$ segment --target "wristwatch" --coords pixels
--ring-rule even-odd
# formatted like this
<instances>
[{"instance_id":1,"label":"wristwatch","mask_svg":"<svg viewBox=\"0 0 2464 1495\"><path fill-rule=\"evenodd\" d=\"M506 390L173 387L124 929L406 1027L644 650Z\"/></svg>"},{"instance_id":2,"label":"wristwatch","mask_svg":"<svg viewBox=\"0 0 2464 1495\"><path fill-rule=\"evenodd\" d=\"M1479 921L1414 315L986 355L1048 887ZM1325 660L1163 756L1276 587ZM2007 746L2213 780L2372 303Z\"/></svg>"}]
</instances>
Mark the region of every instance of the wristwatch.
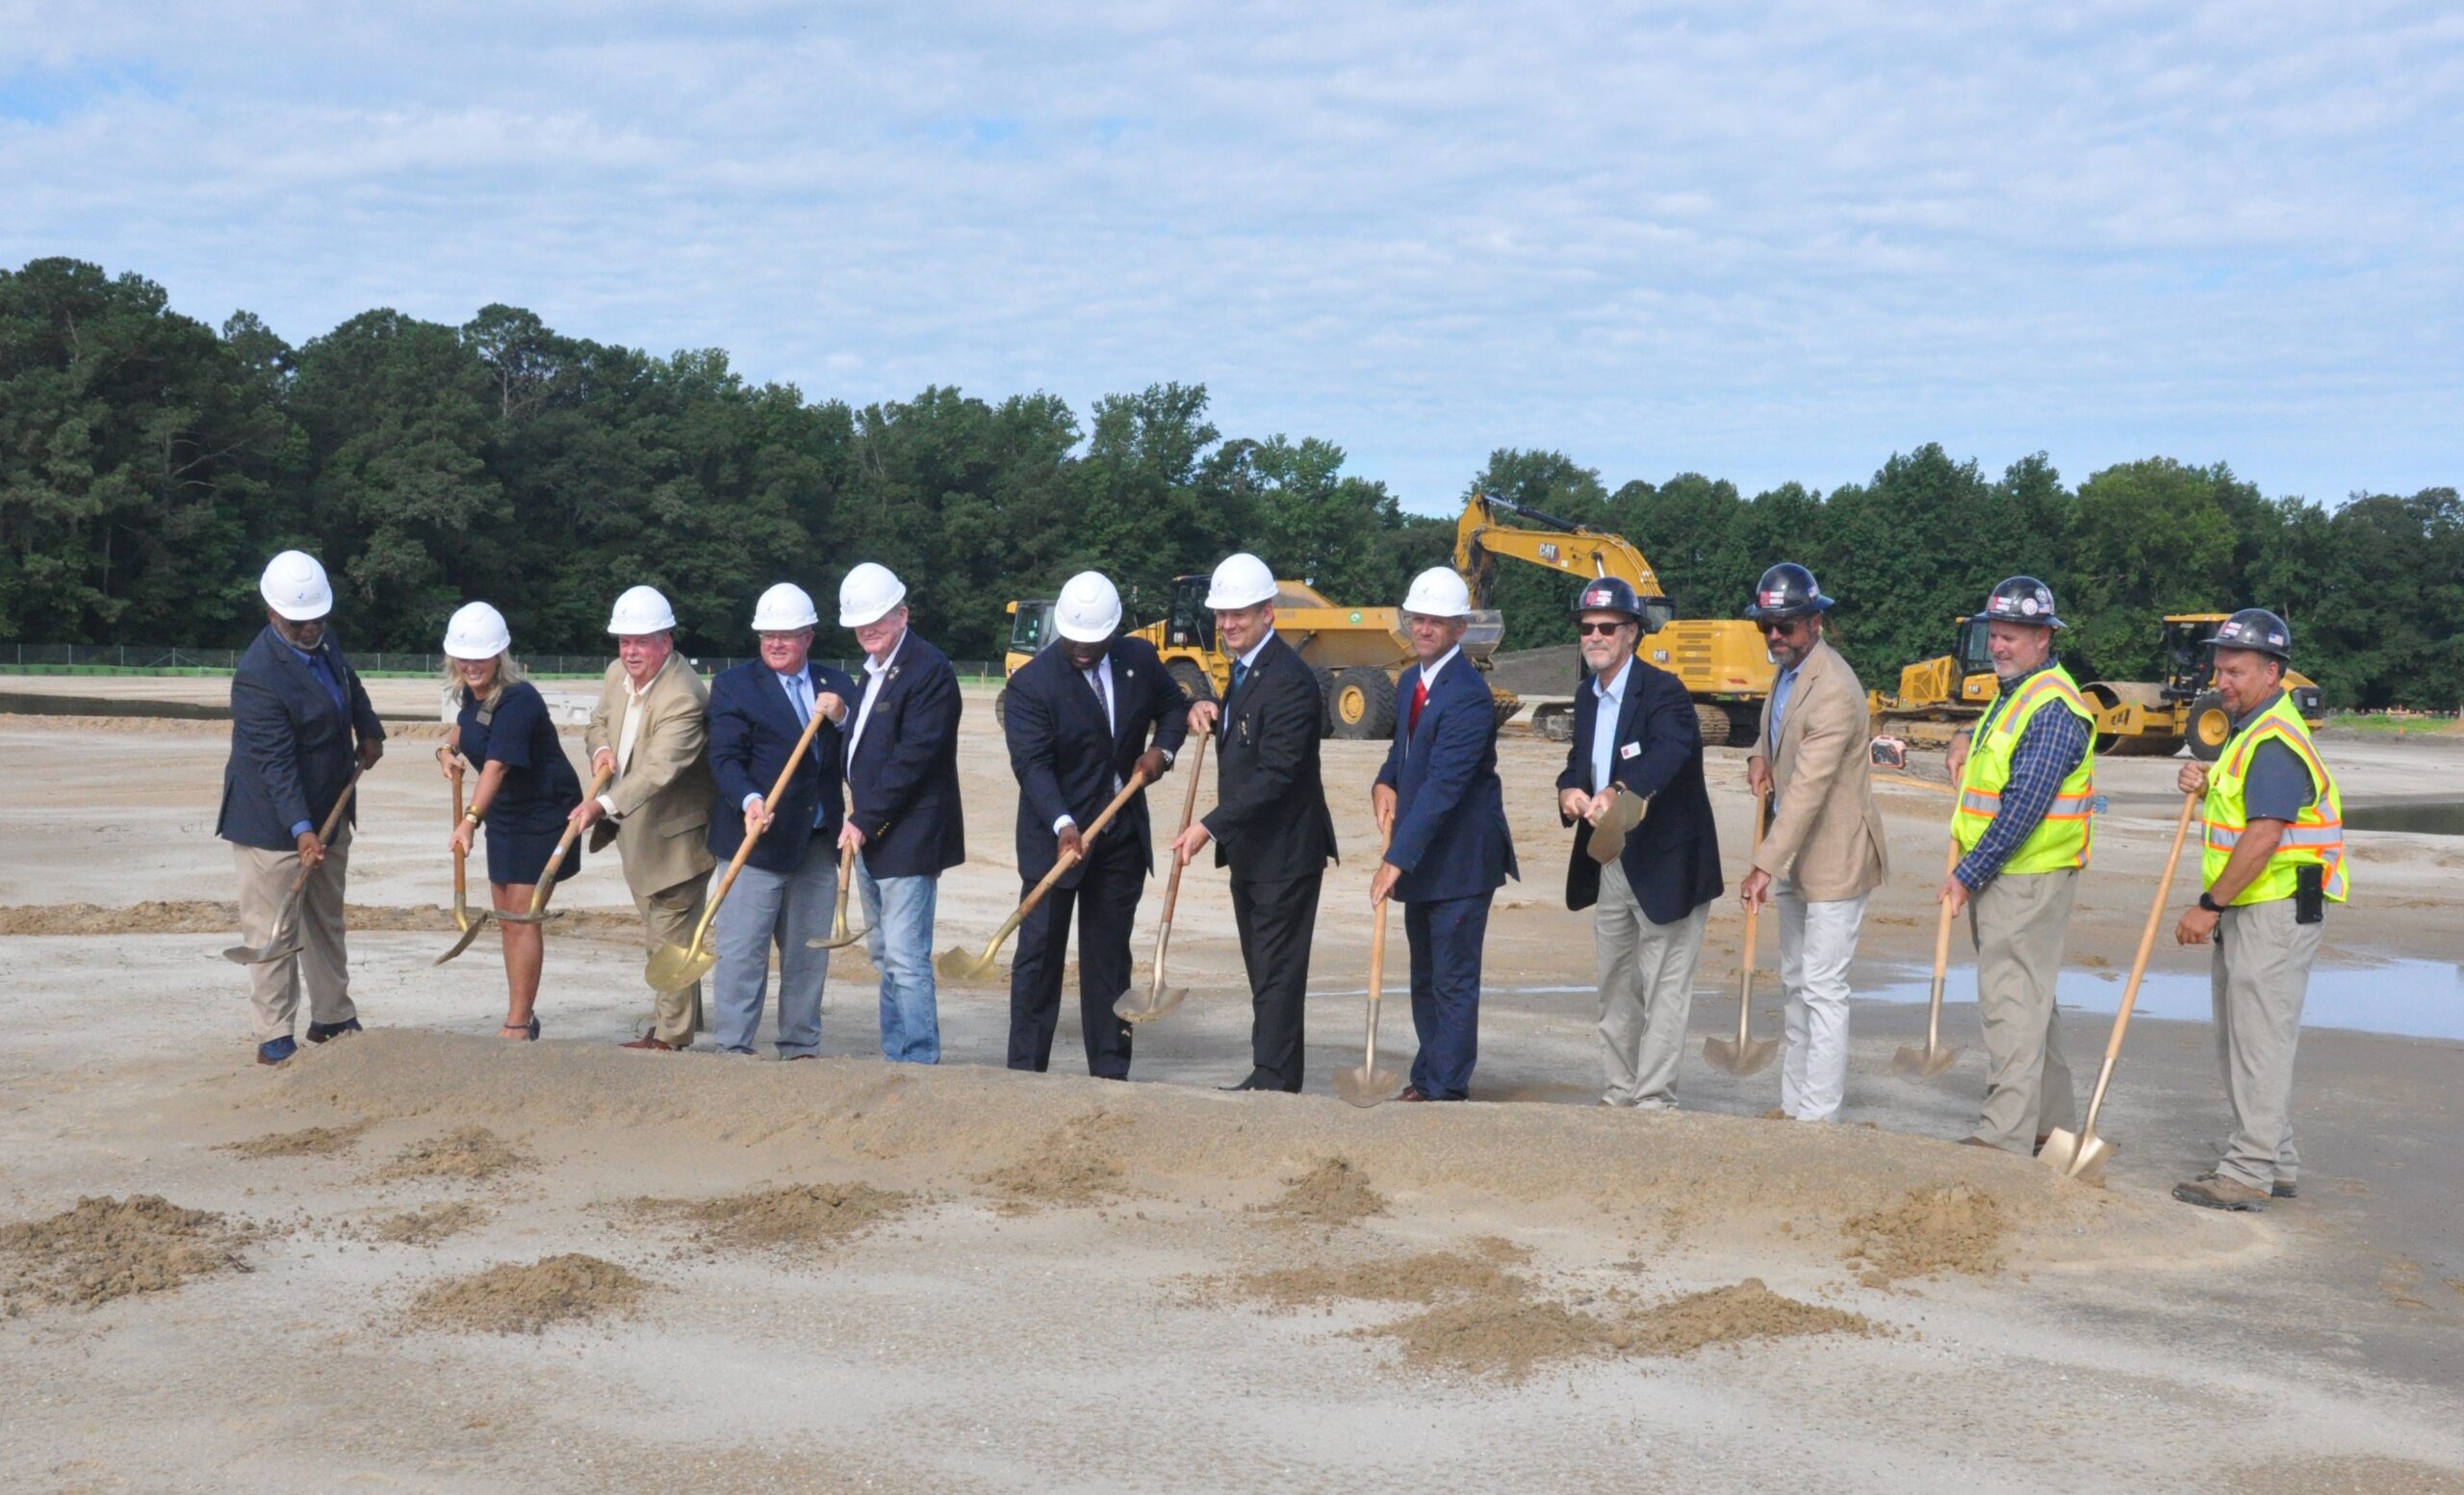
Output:
<instances>
[{"instance_id":1,"label":"wristwatch","mask_svg":"<svg viewBox=\"0 0 2464 1495\"><path fill-rule=\"evenodd\" d=\"M2224 909L2215 901L2211 892L2202 890L2197 901L2199 908L2209 913L2220 915Z\"/></svg>"},{"instance_id":2,"label":"wristwatch","mask_svg":"<svg viewBox=\"0 0 2464 1495\"><path fill-rule=\"evenodd\" d=\"M1177 759L1173 749L1160 747L1156 749L1168 768L1174 766Z\"/></svg>"}]
</instances>

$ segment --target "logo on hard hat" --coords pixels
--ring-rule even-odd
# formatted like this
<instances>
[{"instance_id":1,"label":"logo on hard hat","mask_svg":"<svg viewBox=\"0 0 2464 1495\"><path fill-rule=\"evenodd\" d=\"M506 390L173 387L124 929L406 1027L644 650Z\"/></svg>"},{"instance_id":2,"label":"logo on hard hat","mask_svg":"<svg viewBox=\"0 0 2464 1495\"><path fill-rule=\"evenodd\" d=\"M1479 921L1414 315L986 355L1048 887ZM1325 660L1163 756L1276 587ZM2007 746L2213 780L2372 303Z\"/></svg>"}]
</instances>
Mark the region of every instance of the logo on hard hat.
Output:
<instances>
[{"instance_id":1,"label":"logo on hard hat","mask_svg":"<svg viewBox=\"0 0 2464 1495\"><path fill-rule=\"evenodd\" d=\"M1609 606L1612 601L1612 595L1604 588L1598 588L1586 594L1584 601L1586 606Z\"/></svg>"},{"instance_id":2,"label":"logo on hard hat","mask_svg":"<svg viewBox=\"0 0 2464 1495\"><path fill-rule=\"evenodd\" d=\"M1784 605L1787 596L1784 590L1775 589L1764 593L1761 599L1761 606L1768 607L1777 607Z\"/></svg>"},{"instance_id":3,"label":"logo on hard hat","mask_svg":"<svg viewBox=\"0 0 2464 1495\"><path fill-rule=\"evenodd\" d=\"M2036 598L2030 597L2019 600L2019 610L2026 615L2034 616L2040 609L2040 606Z\"/></svg>"}]
</instances>

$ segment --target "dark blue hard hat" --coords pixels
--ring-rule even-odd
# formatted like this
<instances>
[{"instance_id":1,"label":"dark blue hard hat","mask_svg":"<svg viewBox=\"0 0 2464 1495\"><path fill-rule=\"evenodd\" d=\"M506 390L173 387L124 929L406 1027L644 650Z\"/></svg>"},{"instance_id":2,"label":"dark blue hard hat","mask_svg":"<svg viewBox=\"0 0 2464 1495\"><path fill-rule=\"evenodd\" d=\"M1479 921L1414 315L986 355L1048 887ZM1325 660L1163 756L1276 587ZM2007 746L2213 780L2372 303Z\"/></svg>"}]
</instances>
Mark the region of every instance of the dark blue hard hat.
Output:
<instances>
[{"instance_id":1,"label":"dark blue hard hat","mask_svg":"<svg viewBox=\"0 0 2464 1495\"><path fill-rule=\"evenodd\" d=\"M1825 612L1835 606L1835 600L1823 595L1810 570L1795 562L1782 562L1767 569L1756 585L1754 601L1745 611L1748 618L1758 621L1782 621Z\"/></svg>"},{"instance_id":2,"label":"dark blue hard hat","mask_svg":"<svg viewBox=\"0 0 2464 1495\"><path fill-rule=\"evenodd\" d=\"M1578 593L1569 611L1576 616L1587 611L1598 610L1617 611L1641 622L1647 615L1633 588L1625 579L1602 578L1587 583Z\"/></svg>"},{"instance_id":3,"label":"dark blue hard hat","mask_svg":"<svg viewBox=\"0 0 2464 1495\"><path fill-rule=\"evenodd\" d=\"M2282 617L2267 609L2252 607L2239 610L2220 624L2210 641L2213 647L2247 650L2268 655L2289 663L2292 657L2292 639L2289 626Z\"/></svg>"},{"instance_id":4,"label":"dark blue hard hat","mask_svg":"<svg viewBox=\"0 0 2464 1495\"><path fill-rule=\"evenodd\" d=\"M2063 629L2067 627L2058 616L2054 595L2048 585L2036 578L2022 575L2009 578L1998 583L1989 594L1983 610L1973 616L1972 621L1980 623L2002 622Z\"/></svg>"}]
</instances>

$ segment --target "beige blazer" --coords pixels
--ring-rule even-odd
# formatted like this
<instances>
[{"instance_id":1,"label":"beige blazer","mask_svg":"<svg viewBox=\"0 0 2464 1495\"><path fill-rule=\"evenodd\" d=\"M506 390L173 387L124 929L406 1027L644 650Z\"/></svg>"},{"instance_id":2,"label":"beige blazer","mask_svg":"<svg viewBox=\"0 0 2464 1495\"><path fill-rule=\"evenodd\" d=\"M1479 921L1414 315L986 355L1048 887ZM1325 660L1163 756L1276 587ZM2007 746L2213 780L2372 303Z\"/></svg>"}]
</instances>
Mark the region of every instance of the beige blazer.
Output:
<instances>
[{"instance_id":1,"label":"beige blazer","mask_svg":"<svg viewBox=\"0 0 2464 1495\"><path fill-rule=\"evenodd\" d=\"M716 789L708 763L706 685L680 653L670 657L642 698L646 720L637 732L629 761L622 765L606 796L613 806L613 836L594 826L592 849L603 849L611 838L619 852L629 889L643 897L709 874L716 863L706 842ZM585 734L587 756L594 759L600 750L617 751L630 696L622 661L610 663Z\"/></svg>"},{"instance_id":2,"label":"beige blazer","mask_svg":"<svg viewBox=\"0 0 2464 1495\"><path fill-rule=\"evenodd\" d=\"M1867 702L1861 684L1844 658L1825 640L1808 657L1790 692L1780 740L1774 745L1770 732L1771 703L1766 697L1755 756L1770 764L1778 807L1754 865L1776 879L1787 878L1808 902L1857 898L1878 886L1887 873L1886 836L1870 785Z\"/></svg>"}]
</instances>

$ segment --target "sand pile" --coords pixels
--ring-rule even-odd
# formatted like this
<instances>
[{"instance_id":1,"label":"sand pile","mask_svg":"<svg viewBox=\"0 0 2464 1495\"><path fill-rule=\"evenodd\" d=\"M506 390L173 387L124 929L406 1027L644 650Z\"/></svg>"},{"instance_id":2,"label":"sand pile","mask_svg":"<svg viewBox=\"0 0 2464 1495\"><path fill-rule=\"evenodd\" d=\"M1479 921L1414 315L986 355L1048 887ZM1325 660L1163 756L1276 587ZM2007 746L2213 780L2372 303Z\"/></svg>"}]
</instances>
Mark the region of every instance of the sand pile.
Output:
<instances>
[{"instance_id":1,"label":"sand pile","mask_svg":"<svg viewBox=\"0 0 2464 1495\"><path fill-rule=\"evenodd\" d=\"M633 1313L653 1284L619 1265L583 1253L565 1253L524 1265L507 1263L429 1288L419 1296L407 1314L411 1327L460 1332L538 1333L554 1325Z\"/></svg>"},{"instance_id":2,"label":"sand pile","mask_svg":"<svg viewBox=\"0 0 2464 1495\"><path fill-rule=\"evenodd\" d=\"M1863 1315L1794 1300L1770 1291L1760 1279L1751 1277L1732 1286L1682 1295L1632 1316L1612 1332L1611 1343L1617 1349L1646 1355L1681 1356L1712 1345L1732 1344L1757 1339L1839 1333L1864 1335L1882 1332L1881 1327Z\"/></svg>"},{"instance_id":3,"label":"sand pile","mask_svg":"<svg viewBox=\"0 0 2464 1495\"><path fill-rule=\"evenodd\" d=\"M1389 1202L1347 1158L1330 1155L1300 1174L1286 1179L1287 1190L1273 1201L1259 1207L1259 1211L1283 1223L1332 1229L1353 1224L1366 1218L1385 1213Z\"/></svg>"},{"instance_id":4,"label":"sand pile","mask_svg":"<svg viewBox=\"0 0 2464 1495\"><path fill-rule=\"evenodd\" d=\"M1486 1296L1433 1307L1390 1324L1352 1331L1356 1337L1388 1337L1398 1342L1407 1366L1514 1380L1526 1379L1541 1363L1604 1353L1611 1347L1613 1330L1605 1321L1559 1302L1520 1293Z\"/></svg>"},{"instance_id":5,"label":"sand pile","mask_svg":"<svg viewBox=\"0 0 2464 1495\"><path fill-rule=\"evenodd\" d=\"M678 1220L690 1225L695 1240L707 1248L814 1255L862 1235L912 1206L914 1195L877 1189L863 1184L806 1184L745 1193L709 1199L644 1199L633 1201L632 1208L646 1216Z\"/></svg>"},{"instance_id":6,"label":"sand pile","mask_svg":"<svg viewBox=\"0 0 2464 1495\"><path fill-rule=\"evenodd\" d=\"M1911 1189L1897 1203L1852 1218L1842 1226L1851 1244L1843 1255L1864 1286L1881 1287L1908 1277L1928 1276L1949 1272L1987 1276L2002 1269L1999 1247L2010 1226L2004 1210L1995 1198L1964 1183L1934 1189Z\"/></svg>"},{"instance_id":7,"label":"sand pile","mask_svg":"<svg viewBox=\"0 0 2464 1495\"><path fill-rule=\"evenodd\" d=\"M240 927L236 903L206 900L146 901L119 908L85 903L0 906L0 936L86 936L193 934L236 935ZM455 934L447 911L435 906L347 905L345 922L354 932L426 932L449 939ZM627 910L561 910L554 922L558 935L640 940L640 919Z\"/></svg>"},{"instance_id":8,"label":"sand pile","mask_svg":"<svg viewBox=\"0 0 2464 1495\"><path fill-rule=\"evenodd\" d=\"M483 1126L468 1125L441 1137L411 1145L372 1176L377 1181L443 1178L483 1181L528 1163L528 1156Z\"/></svg>"},{"instance_id":9,"label":"sand pile","mask_svg":"<svg viewBox=\"0 0 2464 1495\"><path fill-rule=\"evenodd\" d=\"M1345 1300L1410 1302L1424 1305L1475 1295L1507 1295L1522 1292L1523 1280L1502 1271L1504 1265L1520 1263L1529 1254L1502 1239L1485 1238L1470 1243L1466 1250L1426 1252L1404 1257L1335 1266L1318 1265L1274 1270L1244 1276L1229 1284L1238 1296L1285 1308L1318 1305Z\"/></svg>"},{"instance_id":10,"label":"sand pile","mask_svg":"<svg viewBox=\"0 0 2464 1495\"><path fill-rule=\"evenodd\" d=\"M248 1233L226 1225L222 1215L175 1206L158 1195L126 1198L86 1197L72 1209L46 1219L0 1227L0 1252L19 1262L0 1299L0 1309L13 1316L31 1306L71 1302L90 1309L123 1296L173 1290L192 1278L225 1272L249 1270L239 1251Z\"/></svg>"},{"instance_id":11,"label":"sand pile","mask_svg":"<svg viewBox=\"0 0 2464 1495\"><path fill-rule=\"evenodd\" d=\"M340 1126L308 1128L296 1131L269 1134L225 1145L223 1148L249 1159L263 1159L331 1155L352 1147L371 1123L362 1121Z\"/></svg>"},{"instance_id":12,"label":"sand pile","mask_svg":"<svg viewBox=\"0 0 2464 1495\"><path fill-rule=\"evenodd\" d=\"M475 1225L487 1219L487 1211L467 1202L451 1201L394 1213L371 1222L364 1233L367 1239L387 1244L430 1246Z\"/></svg>"},{"instance_id":13,"label":"sand pile","mask_svg":"<svg viewBox=\"0 0 2464 1495\"><path fill-rule=\"evenodd\" d=\"M1004 1196L1004 1209L1019 1213L1046 1206L1076 1207L1098 1203L1123 1194L1127 1167L1119 1152L1117 1133L1129 1125L1128 1119L1099 1107L1054 1129L1033 1153L1010 1165L977 1175L977 1180Z\"/></svg>"}]
</instances>

